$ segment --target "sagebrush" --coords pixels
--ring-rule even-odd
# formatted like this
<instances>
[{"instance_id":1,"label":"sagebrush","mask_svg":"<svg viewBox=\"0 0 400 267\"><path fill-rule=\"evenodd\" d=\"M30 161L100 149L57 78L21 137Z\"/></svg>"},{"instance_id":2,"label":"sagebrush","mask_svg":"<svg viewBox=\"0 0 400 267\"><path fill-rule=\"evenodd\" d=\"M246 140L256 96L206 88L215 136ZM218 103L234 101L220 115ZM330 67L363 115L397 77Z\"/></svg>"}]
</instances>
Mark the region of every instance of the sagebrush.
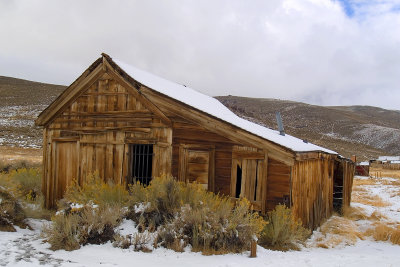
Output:
<instances>
[{"instance_id":1,"label":"sagebrush","mask_svg":"<svg viewBox=\"0 0 400 267\"><path fill-rule=\"evenodd\" d=\"M153 179L150 185L145 187L139 184L132 185L130 189L132 198L128 216L137 223L141 231L148 230L153 231L158 230L157 244L181 252L185 246L190 245L194 251L201 251L206 254L233 252L240 252L249 249L251 241L258 236L266 222L256 213L251 212L249 203L246 199L240 200L235 207L228 197L219 196L207 191L197 184L188 184L179 182L172 178L165 177Z\"/></svg>"},{"instance_id":2,"label":"sagebrush","mask_svg":"<svg viewBox=\"0 0 400 267\"><path fill-rule=\"evenodd\" d=\"M68 211L62 211L52 217L52 223L43 229L44 236L51 245L51 249L56 250L60 249L73 250L80 248L81 245L90 244L101 244L114 239L115 229L120 223L123 217L123 211L119 205L106 204L101 206L85 205L84 207Z\"/></svg>"},{"instance_id":3,"label":"sagebrush","mask_svg":"<svg viewBox=\"0 0 400 267\"><path fill-rule=\"evenodd\" d=\"M92 174L87 176L84 182L80 185L75 179L72 183L67 189L64 195L64 199L69 202L73 203L84 204L82 205L88 204L92 202L99 205L108 204L114 204L125 205L129 200L129 195L124 185L114 183L110 180L106 182L100 177L98 171Z\"/></svg>"},{"instance_id":4,"label":"sagebrush","mask_svg":"<svg viewBox=\"0 0 400 267\"><path fill-rule=\"evenodd\" d=\"M267 248L272 249L281 250L298 249L298 244L306 240L309 235L311 234L310 230L303 227L301 220L296 218L293 214L290 208L289 208L284 205L277 205L273 211L268 212L266 220L268 221L262 232L259 240L259 244Z\"/></svg>"}]
</instances>

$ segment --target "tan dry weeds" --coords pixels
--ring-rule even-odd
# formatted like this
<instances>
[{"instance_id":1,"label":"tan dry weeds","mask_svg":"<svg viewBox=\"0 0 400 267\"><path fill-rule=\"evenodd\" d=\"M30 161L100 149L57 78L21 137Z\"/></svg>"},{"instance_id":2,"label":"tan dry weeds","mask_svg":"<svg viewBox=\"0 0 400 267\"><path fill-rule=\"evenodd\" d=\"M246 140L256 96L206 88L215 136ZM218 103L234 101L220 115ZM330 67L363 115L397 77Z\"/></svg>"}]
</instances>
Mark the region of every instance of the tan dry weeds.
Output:
<instances>
[{"instance_id":1,"label":"tan dry weeds","mask_svg":"<svg viewBox=\"0 0 400 267\"><path fill-rule=\"evenodd\" d=\"M379 184L390 186L399 186L400 180L389 181L384 179L378 179L371 177L368 179L359 179L355 178L353 183L352 202L373 206L377 208L372 214L368 216L365 209L358 207L348 207L343 210L343 217L334 216L321 226L320 231L320 236L316 238L314 246L322 248L332 248L341 245L353 245L359 240L363 240L370 237L376 241L383 241L390 242L394 244L400 245L400 225L396 222L390 221L388 217L383 214L377 209L390 205L377 195L370 194L366 186L372 186ZM365 231L361 231L363 225L356 223L361 220L369 220L371 227ZM393 192L393 195L400 195L400 189ZM394 173L392 171L386 173Z\"/></svg>"}]
</instances>

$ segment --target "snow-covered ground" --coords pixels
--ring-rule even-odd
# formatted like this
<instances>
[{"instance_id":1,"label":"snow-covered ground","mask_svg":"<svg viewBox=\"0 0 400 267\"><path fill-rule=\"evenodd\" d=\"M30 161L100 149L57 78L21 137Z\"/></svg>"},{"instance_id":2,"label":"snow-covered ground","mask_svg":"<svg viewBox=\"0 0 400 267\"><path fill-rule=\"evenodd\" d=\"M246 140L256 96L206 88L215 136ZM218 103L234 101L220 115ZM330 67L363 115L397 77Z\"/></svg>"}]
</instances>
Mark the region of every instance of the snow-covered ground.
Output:
<instances>
[{"instance_id":1,"label":"snow-covered ground","mask_svg":"<svg viewBox=\"0 0 400 267\"><path fill-rule=\"evenodd\" d=\"M49 249L49 244L44 243L40 235L40 230L45 221L29 220L33 230L19 229L14 233L0 232L0 266L128 266L222 266L226 267L231 266L315 266L400 266L400 245L393 245L389 242L377 242L369 238L357 241L354 245L340 246L328 249L320 248L312 245L312 237L305 247L300 251L281 252L268 250L259 246L257 252L257 258L249 258L249 253L207 256L187 251L182 253L178 253L167 249L159 248L150 253L136 252L131 249L114 248L111 243L100 245L87 245L78 250L70 252L64 251L53 251ZM371 195L379 195L382 200L388 202L388 206L380 207L375 207L357 203L351 204L356 207L362 207L368 215L377 210L393 223L400 223L400 201L399 186L390 184L391 178L384 178L381 182L371 185L361 185ZM360 227L364 222L367 226L368 222L361 220L356 222ZM315 231L313 237L320 233Z\"/></svg>"}]
</instances>

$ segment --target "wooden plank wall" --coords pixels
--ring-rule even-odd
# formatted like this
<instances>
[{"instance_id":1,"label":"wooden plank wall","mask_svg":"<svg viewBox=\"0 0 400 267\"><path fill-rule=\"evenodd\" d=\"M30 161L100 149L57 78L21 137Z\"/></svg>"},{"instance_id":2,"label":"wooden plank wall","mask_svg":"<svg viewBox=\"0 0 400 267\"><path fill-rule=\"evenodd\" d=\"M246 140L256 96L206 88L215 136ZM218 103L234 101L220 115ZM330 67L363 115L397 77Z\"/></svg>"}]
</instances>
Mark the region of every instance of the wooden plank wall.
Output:
<instances>
[{"instance_id":1,"label":"wooden plank wall","mask_svg":"<svg viewBox=\"0 0 400 267\"><path fill-rule=\"evenodd\" d=\"M269 157L268 161L267 180L267 200L266 207L267 211L273 210L277 204L286 204L290 207L290 187L291 171L291 167L283 163L273 159ZM289 203L285 203L284 198L287 198L289 201Z\"/></svg>"},{"instance_id":2,"label":"wooden plank wall","mask_svg":"<svg viewBox=\"0 0 400 267\"><path fill-rule=\"evenodd\" d=\"M353 181L355 170L355 164L346 160L342 160L343 168L343 207L349 207L351 202L351 195L352 191Z\"/></svg>"},{"instance_id":3,"label":"wooden plank wall","mask_svg":"<svg viewBox=\"0 0 400 267\"><path fill-rule=\"evenodd\" d=\"M293 167L292 176L292 209L296 216L302 220L303 225L311 229L314 229L319 226L324 219L330 217L333 211L333 181L334 161L329 155L323 158L306 160L302 161L297 161Z\"/></svg>"},{"instance_id":4,"label":"wooden plank wall","mask_svg":"<svg viewBox=\"0 0 400 267\"><path fill-rule=\"evenodd\" d=\"M50 160L55 157L54 148L56 142L73 139L79 147L76 153L70 155L70 160L75 162L79 169L78 176L73 179L78 179L80 183L91 173L97 170L103 179L111 179L117 183L123 183L128 173L128 143L153 143L155 153L153 174L158 176L170 172L172 129L162 123L160 119L150 111L125 88L106 74L101 78L91 85L60 114L45 128L44 149L45 170L43 191L46 196L46 205L53 206L60 195L55 196L55 170L58 166Z\"/></svg>"}]
</instances>

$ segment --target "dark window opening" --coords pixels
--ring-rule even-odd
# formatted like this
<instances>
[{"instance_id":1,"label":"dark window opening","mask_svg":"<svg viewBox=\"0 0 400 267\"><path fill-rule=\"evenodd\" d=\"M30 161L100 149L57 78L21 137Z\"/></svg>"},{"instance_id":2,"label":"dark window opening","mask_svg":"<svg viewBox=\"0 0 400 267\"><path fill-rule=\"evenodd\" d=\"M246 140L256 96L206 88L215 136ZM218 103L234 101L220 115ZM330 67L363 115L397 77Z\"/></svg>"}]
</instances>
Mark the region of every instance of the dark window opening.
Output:
<instances>
[{"instance_id":1,"label":"dark window opening","mask_svg":"<svg viewBox=\"0 0 400 267\"><path fill-rule=\"evenodd\" d=\"M256 171L255 184L254 197L254 201L258 200L257 199L257 191L258 175L258 161L256 161Z\"/></svg>"},{"instance_id":2,"label":"dark window opening","mask_svg":"<svg viewBox=\"0 0 400 267\"><path fill-rule=\"evenodd\" d=\"M131 174L128 183L131 184L135 183L139 181L142 185L149 185L152 178L152 170L153 148L153 144L136 144L130 146L130 154L131 156L130 161L130 172Z\"/></svg>"},{"instance_id":3,"label":"dark window opening","mask_svg":"<svg viewBox=\"0 0 400 267\"><path fill-rule=\"evenodd\" d=\"M240 166L238 164L237 166L236 183L236 188L235 197L238 198L240 197L241 192L242 176L242 170Z\"/></svg>"}]
</instances>

